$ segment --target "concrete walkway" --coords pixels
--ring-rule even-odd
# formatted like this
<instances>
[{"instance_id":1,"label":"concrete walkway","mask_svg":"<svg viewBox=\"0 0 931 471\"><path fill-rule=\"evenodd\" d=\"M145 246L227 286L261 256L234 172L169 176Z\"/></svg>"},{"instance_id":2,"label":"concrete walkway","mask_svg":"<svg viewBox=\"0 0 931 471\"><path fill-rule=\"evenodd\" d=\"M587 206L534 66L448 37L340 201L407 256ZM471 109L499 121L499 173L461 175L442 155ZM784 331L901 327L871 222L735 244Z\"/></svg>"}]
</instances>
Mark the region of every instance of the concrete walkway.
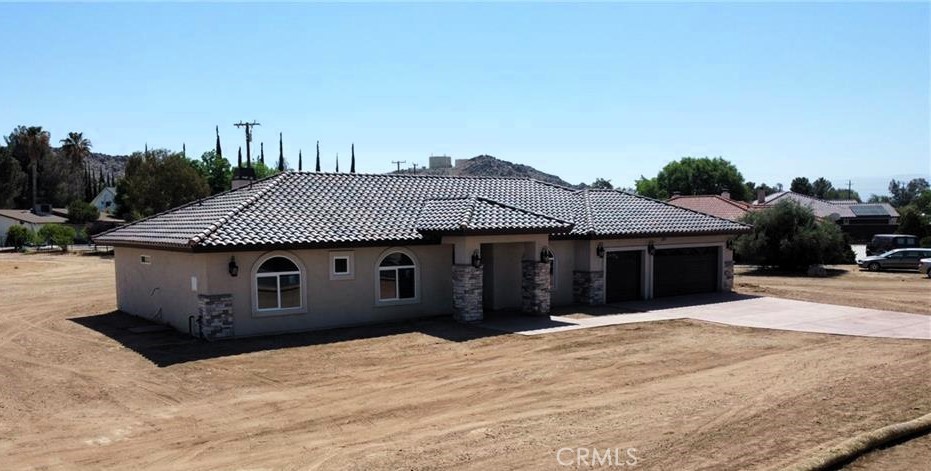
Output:
<instances>
[{"instance_id":1,"label":"concrete walkway","mask_svg":"<svg viewBox=\"0 0 931 471\"><path fill-rule=\"evenodd\" d=\"M535 335L602 326L675 319L691 319L738 326L818 333L874 337L931 340L931 316L815 303L777 298L748 296L733 294L706 295L624 303L597 308L598 315L591 316L561 312L549 317L511 316L496 318L492 316L480 325L496 330L526 335ZM611 310L620 314L610 314Z\"/></svg>"}]
</instances>

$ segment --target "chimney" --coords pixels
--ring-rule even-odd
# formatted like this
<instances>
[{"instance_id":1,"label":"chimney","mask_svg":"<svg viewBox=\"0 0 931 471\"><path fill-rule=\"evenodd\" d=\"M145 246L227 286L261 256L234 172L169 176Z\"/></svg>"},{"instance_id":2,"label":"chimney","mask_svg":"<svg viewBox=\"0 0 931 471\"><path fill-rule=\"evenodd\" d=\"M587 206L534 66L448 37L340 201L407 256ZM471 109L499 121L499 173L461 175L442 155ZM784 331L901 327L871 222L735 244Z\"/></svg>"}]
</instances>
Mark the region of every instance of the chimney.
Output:
<instances>
[{"instance_id":1,"label":"chimney","mask_svg":"<svg viewBox=\"0 0 931 471\"><path fill-rule=\"evenodd\" d=\"M726 189L724 189L721 194L721 197L726 199L730 199L731 197L730 192Z\"/></svg>"},{"instance_id":2,"label":"chimney","mask_svg":"<svg viewBox=\"0 0 931 471\"><path fill-rule=\"evenodd\" d=\"M761 205L765 203L766 194L765 190L761 188L762 189L758 189L757 194L757 204Z\"/></svg>"}]
</instances>

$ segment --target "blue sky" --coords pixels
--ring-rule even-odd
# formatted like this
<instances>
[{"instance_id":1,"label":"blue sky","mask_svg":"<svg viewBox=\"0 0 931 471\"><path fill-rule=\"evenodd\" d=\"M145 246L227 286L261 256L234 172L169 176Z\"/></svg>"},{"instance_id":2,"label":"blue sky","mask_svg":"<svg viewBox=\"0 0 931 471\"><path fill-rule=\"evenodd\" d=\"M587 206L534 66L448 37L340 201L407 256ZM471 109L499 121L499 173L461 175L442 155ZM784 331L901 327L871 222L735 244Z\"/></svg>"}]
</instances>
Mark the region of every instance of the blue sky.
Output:
<instances>
[{"instance_id":1,"label":"blue sky","mask_svg":"<svg viewBox=\"0 0 931 471\"><path fill-rule=\"evenodd\" d=\"M639 175L654 176L663 165L682 156L721 156L735 163L749 181L788 184L793 176L828 177L838 186L849 178L863 195L884 191L889 177L931 174L931 41L927 3L894 4L505 4L310 4L292 5L200 4L0 4L0 44L4 44L0 72L0 132L7 134L16 124L43 125L56 141L72 130L84 131L101 153L127 153L148 146L179 149L184 141L190 155L212 148L217 123L228 158L244 140L232 122L258 119L255 139L266 143L266 155L277 155L277 132L284 132L286 157L295 166L298 147L308 162L318 139L327 169L338 151L342 161L355 141L360 172L390 171L393 159L426 164L431 153L466 158L484 153L556 174L573 183L604 177L628 187Z\"/></svg>"}]
</instances>

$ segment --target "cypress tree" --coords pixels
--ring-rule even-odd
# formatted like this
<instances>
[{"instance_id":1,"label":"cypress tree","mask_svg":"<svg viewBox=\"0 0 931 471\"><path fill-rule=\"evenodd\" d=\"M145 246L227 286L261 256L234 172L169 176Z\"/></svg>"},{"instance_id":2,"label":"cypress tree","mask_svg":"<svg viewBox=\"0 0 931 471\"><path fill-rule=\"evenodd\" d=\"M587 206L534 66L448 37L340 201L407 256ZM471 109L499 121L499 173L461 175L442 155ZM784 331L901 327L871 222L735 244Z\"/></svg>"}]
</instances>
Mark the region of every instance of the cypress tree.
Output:
<instances>
[{"instance_id":1,"label":"cypress tree","mask_svg":"<svg viewBox=\"0 0 931 471\"><path fill-rule=\"evenodd\" d=\"M279 133L279 157L278 170L282 173L285 169L285 165L283 153L283 140L282 133Z\"/></svg>"},{"instance_id":2,"label":"cypress tree","mask_svg":"<svg viewBox=\"0 0 931 471\"><path fill-rule=\"evenodd\" d=\"M186 158L186 143L182 143L182 156Z\"/></svg>"},{"instance_id":3,"label":"cypress tree","mask_svg":"<svg viewBox=\"0 0 931 471\"><path fill-rule=\"evenodd\" d=\"M239 146L238 153L238 161L237 166L238 168L242 168L242 159L241 146Z\"/></svg>"},{"instance_id":4,"label":"cypress tree","mask_svg":"<svg viewBox=\"0 0 931 471\"><path fill-rule=\"evenodd\" d=\"M261 142L260 145L260 163L264 165L265 165L264 150L264 142Z\"/></svg>"},{"instance_id":5,"label":"cypress tree","mask_svg":"<svg viewBox=\"0 0 931 471\"><path fill-rule=\"evenodd\" d=\"M220 157L222 157L222 152L221 147L220 138L218 130L218 126L216 126L216 154Z\"/></svg>"},{"instance_id":6,"label":"cypress tree","mask_svg":"<svg viewBox=\"0 0 931 471\"><path fill-rule=\"evenodd\" d=\"M354 174L356 172L355 169L355 161L354 146L354 142L351 147L351 166L350 173Z\"/></svg>"},{"instance_id":7,"label":"cypress tree","mask_svg":"<svg viewBox=\"0 0 931 471\"><path fill-rule=\"evenodd\" d=\"M336 165L335 172L339 174L338 152L337 154L336 152Z\"/></svg>"},{"instance_id":8,"label":"cypress tree","mask_svg":"<svg viewBox=\"0 0 931 471\"><path fill-rule=\"evenodd\" d=\"M320 172L321 171L320 150L319 145L319 141L317 141L316 146L316 166L315 170L316 172Z\"/></svg>"},{"instance_id":9,"label":"cypress tree","mask_svg":"<svg viewBox=\"0 0 931 471\"><path fill-rule=\"evenodd\" d=\"M302 150L299 149L299 154L298 171L301 172L302 170Z\"/></svg>"}]
</instances>

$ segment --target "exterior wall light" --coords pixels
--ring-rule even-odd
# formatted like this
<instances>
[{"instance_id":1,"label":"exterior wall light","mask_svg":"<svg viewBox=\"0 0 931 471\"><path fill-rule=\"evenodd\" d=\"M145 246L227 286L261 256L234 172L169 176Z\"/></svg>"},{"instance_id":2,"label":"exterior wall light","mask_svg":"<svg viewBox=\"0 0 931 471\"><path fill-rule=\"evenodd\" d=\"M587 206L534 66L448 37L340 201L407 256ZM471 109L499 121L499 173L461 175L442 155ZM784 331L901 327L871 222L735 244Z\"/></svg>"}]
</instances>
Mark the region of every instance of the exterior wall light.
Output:
<instances>
[{"instance_id":1,"label":"exterior wall light","mask_svg":"<svg viewBox=\"0 0 931 471\"><path fill-rule=\"evenodd\" d=\"M228 264L228 269L230 276L235 277L237 277L239 272L239 268L237 264L234 256L232 256Z\"/></svg>"},{"instance_id":2,"label":"exterior wall light","mask_svg":"<svg viewBox=\"0 0 931 471\"><path fill-rule=\"evenodd\" d=\"M596 255L600 258L604 258L605 253L605 249L603 243L599 243L596 248Z\"/></svg>"},{"instance_id":3,"label":"exterior wall light","mask_svg":"<svg viewBox=\"0 0 931 471\"><path fill-rule=\"evenodd\" d=\"M549 263L554 259L554 255L552 251L547 247L545 247L541 250L540 255L540 261L543 263Z\"/></svg>"},{"instance_id":4,"label":"exterior wall light","mask_svg":"<svg viewBox=\"0 0 931 471\"><path fill-rule=\"evenodd\" d=\"M734 239L728 239L726 242L726 248L729 250L733 250L734 246Z\"/></svg>"},{"instance_id":5,"label":"exterior wall light","mask_svg":"<svg viewBox=\"0 0 931 471\"><path fill-rule=\"evenodd\" d=\"M471 257L471 263L474 268L480 268L482 265L482 260L479 249L475 249Z\"/></svg>"},{"instance_id":6,"label":"exterior wall light","mask_svg":"<svg viewBox=\"0 0 931 471\"><path fill-rule=\"evenodd\" d=\"M654 244L651 240L648 244L647 251L651 256L655 255L656 249Z\"/></svg>"}]
</instances>

